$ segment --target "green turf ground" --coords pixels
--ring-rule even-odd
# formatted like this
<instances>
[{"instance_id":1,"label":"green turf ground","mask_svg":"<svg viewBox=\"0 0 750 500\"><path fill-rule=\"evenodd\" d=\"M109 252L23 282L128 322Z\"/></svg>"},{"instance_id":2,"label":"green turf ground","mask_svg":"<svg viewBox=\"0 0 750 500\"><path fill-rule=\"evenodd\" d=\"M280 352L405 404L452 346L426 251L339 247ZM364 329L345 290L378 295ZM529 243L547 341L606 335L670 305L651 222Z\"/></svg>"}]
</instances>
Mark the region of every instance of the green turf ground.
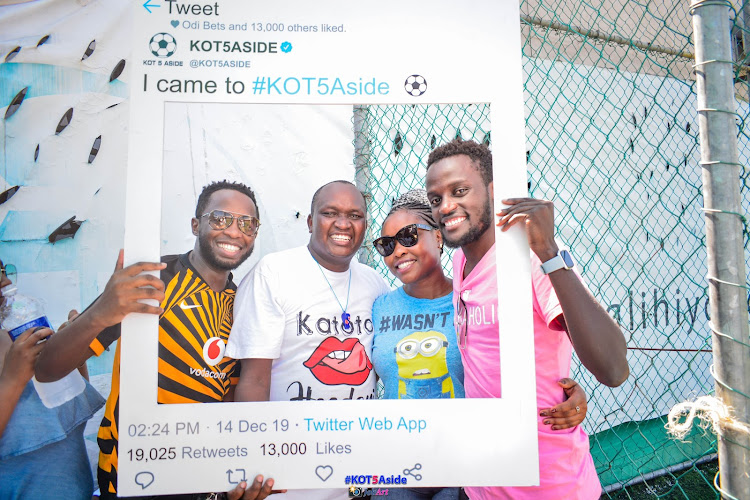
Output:
<instances>
[{"instance_id":1,"label":"green turf ground","mask_svg":"<svg viewBox=\"0 0 750 500\"><path fill-rule=\"evenodd\" d=\"M690 465L702 457L716 452L716 439L711 433L695 427L683 442L668 436L664 427L666 416L654 419L622 424L605 431L592 435L590 439L592 455L603 487L626 484L631 481L678 464L688 464L687 468L660 476L630 487L613 491L601 498L626 499L666 498L671 499L710 499L719 497L712 486L717 467L715 461L699 466Z\"/></svg>"}]
</instances>

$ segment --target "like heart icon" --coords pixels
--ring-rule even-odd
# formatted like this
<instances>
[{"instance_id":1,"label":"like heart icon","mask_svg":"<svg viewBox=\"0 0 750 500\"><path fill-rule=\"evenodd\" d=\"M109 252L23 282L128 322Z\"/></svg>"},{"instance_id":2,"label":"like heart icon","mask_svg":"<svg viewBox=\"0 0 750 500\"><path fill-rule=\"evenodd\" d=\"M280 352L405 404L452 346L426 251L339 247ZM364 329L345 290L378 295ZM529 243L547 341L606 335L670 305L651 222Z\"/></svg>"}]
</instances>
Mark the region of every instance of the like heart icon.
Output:
<instances>
[{"instance_id":1,"label":"like heart icon","mask_svg":"<svg viewBox=\"0 0 750 500\"><path fill-rule=\"evenodd\" d=\"M172 27L176 28L177 26L178 28L179 22L178 20L177 20L172 20L171 23Z\"/></svg>"},{"instance_id":2,"label":"like heart icon","mask_svg":"<svg viewBox=\"0 0 750 500\"><path fill-rule=\"evenodd\" d=\"M328 465L322 466L324 465L318 465L315 470L315 474L324 482L332 476L333 470L332 466Z\"/></svg>"}]
</instances>

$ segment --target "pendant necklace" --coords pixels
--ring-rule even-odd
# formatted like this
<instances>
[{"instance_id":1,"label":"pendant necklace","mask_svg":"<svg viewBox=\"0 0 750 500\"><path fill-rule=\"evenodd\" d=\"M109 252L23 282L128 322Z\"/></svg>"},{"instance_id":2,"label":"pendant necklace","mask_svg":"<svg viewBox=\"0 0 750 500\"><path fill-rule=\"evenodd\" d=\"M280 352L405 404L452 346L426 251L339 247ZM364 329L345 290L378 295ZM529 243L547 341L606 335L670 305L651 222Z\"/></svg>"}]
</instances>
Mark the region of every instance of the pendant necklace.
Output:
<instances>
[{"instance_id":1,"label":"pendant necklace","mask_svg":"<svg viewBox=\"0 0 750 500\"><path fill-rule=\"evenodd\" d=\"M349 300L349 296L351 284L351 267L349 270L349 276L347 294L346 305L342 306L341 302L335 292L330 282L326 276L322 268L315 258L313 257L330 289L336 300L342 310L341 318L342 322L342 327L349 329L351 327L350 314L347 312Z\"/></svg>"}]
</instances>

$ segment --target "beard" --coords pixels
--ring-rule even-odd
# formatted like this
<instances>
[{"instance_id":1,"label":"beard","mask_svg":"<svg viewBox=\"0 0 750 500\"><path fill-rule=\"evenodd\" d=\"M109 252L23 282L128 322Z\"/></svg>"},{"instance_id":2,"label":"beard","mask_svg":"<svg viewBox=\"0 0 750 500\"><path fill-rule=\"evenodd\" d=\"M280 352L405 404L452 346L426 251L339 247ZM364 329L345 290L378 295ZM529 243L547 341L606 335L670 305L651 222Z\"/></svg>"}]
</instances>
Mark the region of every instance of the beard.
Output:
<instances>
[{"instance_id":1,"label":"beard","mask_svg":"<svg viewBox=\"0 0 750 500\"><path fill-rule=\"evenodd\" d=\"M472 223L471 219L467 219L470 223L469 229L464 235L460 236L456 239L452 239L441 229L441 231L445 245L451 248L457 248L477 241L489 228L492 222L492 208L489 197L488 197L482 211L476 224Z\"/></svg>"},{"instance_id":2,"label":"beard","mask_svg":"<svg viewBox=\"0 0 750 500\"><path fill-rule=\"evenodd\" d=\"M217 270L226 271L231 271L240 266L243 262L249 258L253 251L254 245L250 246L245 253L240 255L234 260L227 260L219 258L213 251L209 241L199 237L199 245L202 256L209 266Z\"/></svg>"}]
</instances>

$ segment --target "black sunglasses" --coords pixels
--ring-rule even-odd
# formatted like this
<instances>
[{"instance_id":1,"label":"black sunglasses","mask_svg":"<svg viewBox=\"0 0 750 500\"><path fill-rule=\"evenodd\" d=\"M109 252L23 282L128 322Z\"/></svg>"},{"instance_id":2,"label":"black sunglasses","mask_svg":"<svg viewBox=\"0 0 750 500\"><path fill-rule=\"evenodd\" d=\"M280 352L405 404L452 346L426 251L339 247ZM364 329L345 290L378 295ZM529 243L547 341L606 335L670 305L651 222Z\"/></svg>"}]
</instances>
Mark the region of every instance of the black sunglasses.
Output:
<instances>
[{"instance_id":1,"label":"black sunglasses","mask_svg":"<svg viewBox=\"0 0 750 500\"><path fill-rule=\"evenodd\" d=\"M422 224L410 224L402 228L393 236L383 236L373 241L374 248L384 257L391 255L394 252L396 243L397 242L404 247L412 247L418 243L418 229L427 230L431 231L435 228Z\"/></svg>"},{"instance_id":2,"label":"black sunglasses","mask_svg":"<svg viewBox=\"0 0 750 500\"><path fill-rule=\"evenodd\" d=\"M209 225L216 230L223 230L231 226L235 218L237 219L237 224L240 231L249 236L255 235L258 231L260 226L260 222L258 218L252 216L239 214L233 214L229 212L218 210L214 210L210 212L202 215L201 217L208 217Z\"/></svg>"}]
</instances>

